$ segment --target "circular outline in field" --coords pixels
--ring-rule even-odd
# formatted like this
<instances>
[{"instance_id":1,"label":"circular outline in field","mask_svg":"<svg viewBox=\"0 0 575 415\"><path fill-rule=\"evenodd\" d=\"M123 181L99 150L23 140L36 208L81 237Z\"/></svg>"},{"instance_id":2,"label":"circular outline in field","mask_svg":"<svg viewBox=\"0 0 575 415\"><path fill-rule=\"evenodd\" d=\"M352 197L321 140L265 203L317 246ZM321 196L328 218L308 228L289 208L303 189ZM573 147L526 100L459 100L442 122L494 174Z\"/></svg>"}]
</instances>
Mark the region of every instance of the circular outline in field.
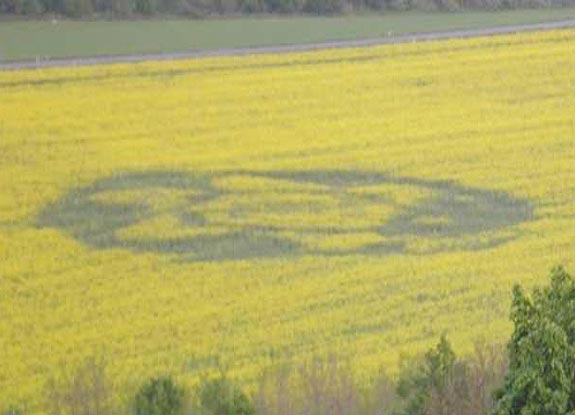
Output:
<instances>
[{"instance_id":1,"label":"circular outline in field","mask_svg":"<svg viewBox=\"0 0 575 415\"><path fill-rule=\"evenodd\" d=\"M186 260L215 261L270 257L286 257L304 255L352 255L428 254L456 250L477 250L496 246L517 237L517 232L500 232L533 218L533 209L529 202L501 192L462 186L452 182L395 176L362 171L314 170L310 171L234 171L196 174L187 172L157 171L118 174L98 181L86 187L71 190L60 200L48 206L38 215L37 226L59 229L90 247L102 249L120 248L143 252L175 254ZM340 224L302 230L292 225L261 223L238 224L222 233L203 234L173 238L127 239L119 236L118 232L154 218L157 214L149 200L104 202L97 198L104 193L159 190L165 194L180 191L186 194L185 203L168 207L164 214L171 215L184 230L199 227L209 228L214 225L206 215L188 208L213 202L223 197L234 199L240 195L240 191L226 189L216 183L234 177L246 180L261 179L296 186L307 186L311 188L311 196L326 196L340 200L344 197L352 203L356 200L376 205L389 202L376 195L364 195L349 191L361 187L388 185L404 186L425 192L427 196L401 209L385 221L357 229ZM297 238L285 238L285 231L298 234L312 233L321 237L343 236L365 232L382 236L381 241L369 243L354 248L334 250L311 248ZM409 241L418 240L432 241L431 247L415 252L409 248ZM230 207L229 217L235 216Z\"/></svg>"}]
</instances>

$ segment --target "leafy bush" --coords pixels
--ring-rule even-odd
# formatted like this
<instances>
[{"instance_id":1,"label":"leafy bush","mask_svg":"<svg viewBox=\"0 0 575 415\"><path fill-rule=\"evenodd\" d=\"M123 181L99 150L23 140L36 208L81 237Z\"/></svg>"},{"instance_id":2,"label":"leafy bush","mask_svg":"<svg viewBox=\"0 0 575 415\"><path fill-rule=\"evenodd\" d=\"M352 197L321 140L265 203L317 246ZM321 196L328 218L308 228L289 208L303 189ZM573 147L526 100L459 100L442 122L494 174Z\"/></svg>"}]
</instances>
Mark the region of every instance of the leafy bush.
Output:
<instances>
[{"instance_id":1,"label":"leafy bush","mask_svg":"<svg viewBox=\"0 0 575 415\"><path fill-rule=\"evenodd\" d=\"M38 15L43 13L44 12L44 8L42 4L39 0L23 0L23 14L28 15Z\"/></svg>"},{"instance_id":2,"label":"leafy bush","mask_svg":"<svg viewBox=\"0 0 575 415\"><path fill-rule=\"evenodd\" d=\"M181 387L177 386L171 377L158 377L148 380L138 391L134 399L134 409L135 415L182 415L184 408L184 391Z\"/></svg>"},{"instance_id":3,"label":"leafy bush","mask_svg":"<svg viewBox=\"0 0 575 415\"><path fill-rule=\"evenodd\" d=\"M1 415L24 415L24 410L18 407L14 406L9 406L8 408L0 412Z\"/></svg>"},{"instance_id":4,"label":"leafy bush","mask_svg":"<svg viewBox=\"0 0 575 415\"><path fill-rule=\"evenodd\" d=\"M443 394L456 362L456 357L445 335L442 335L438 344L435 348L428 351L421 363L414 366L403 366L398 383L398 395L407 401L404 410L405 415L418 415L423 413L427 405L432 394Z\"/></svg>"},{"instance_id":5,"label":"leafy bush","mask_svg":"<svg viewBox=\"0 0 575 415\"><path fill-rule=\"evenodd\" d=\"M437 346L428 351L422 360L409 363L403 366L397 385L397 393L403 400L399 414L410 415L473 415L488 414L494 407L493 392L502 385L504 376L507 372L507 358L502 348L495 346L488 347L482 343L477 343L475 349L475 355L465 360L457 358L445 336L442 336Z\"/></svg>"},{"instance_id":6,"label":"leafy bush","mask_svg":"<svg viewBox=\"0 0 575 415\"><path fill-rule=\"evenodd\" d=\"M152 15L156 13L174 14L196 18L217 15L234 15L238 13L309 13L326 15L347 13L352 11L377 10L399 10L456 11L464 9L494 10L505 9L561 7L575 5L575 0L0 0L0 13L35 15L47 12L61 14L73 17L82 17L94 14L101 16L128 17L134 14L143 15Z\"/></svg>"},{"instance_id":7,"label":"leafy bush","mask_svg":"<svg viewBox=\"0 0 575 415\"><path fill-rule=\"evenodd\" d=\"M150 15L155 13L157 9L157 5L155 0L135 0L135 8L136 12L137 12L144 15Z\"/></svg>"},{"instance_id":8,"label":"leafy bush","mask_svg":"<svg viewBox=\"0 0 575 415\"><path fill-rule=\"evenodd\" d=\"M91 15L93 12L93 6L91 0L63 0L63 13L69 16L74 17L79 17Z\"/></svg>"},{"instance_id":9,"label":"leafy bush","mask_svg":"<svg viewBox=\"0 0 575 415\"><path fill-rule=\"evenodd\" d=\"M304 11L309 13L320 14L337 14L342 12L345 6L345 0L307 0L304 5Z\"/></svg>"},{"instance_id":10,"label":"leafy bush","mask_svg":"<svg viewBox=\"0 0 575 415\"><path fill-rule=\"evenodd\" d=\"M240 0L239 3L240 11L244 13L256 13L265 11L265 2L262 0Z\"/></svg>"},{"instance_id":11,"label":"leafy bush","mask_svg":"<svg viewBox=\"0 0 575 415\"><path fill-rule=\"evenodd\" d=\"M271 12L284 13L289 13L299 11L301 11L301 0L264 0L266 9Z\"/></svg>"},{"instance_id":12,"label":"leafy bush","mask_svg":"<svg viewBox=\"0 0 575 415\"><path fill-rule=\"evenodd\" d=\"M532 296L528 297L519 286L514 287L511 315L514 329L509 346L509 372L504 386L498 393L497 408L492 412L497 415L575 414L575 280L560 267L552 270L550 285L542 289L535 289Z\"/></svg>"},{"instance_id":13,"label":"leafy bush","mask_svg":"<svg viewBox=\"0 0 575 415\"><path fill-rule=\"evenodd\" d=\"M201 409L201 413L207 415L254 415L255 411L252 403L240 388L225 377L226 376L222 376L216 379L204 381L200 387L199 396Z\"/></svg>"}]
</instances>

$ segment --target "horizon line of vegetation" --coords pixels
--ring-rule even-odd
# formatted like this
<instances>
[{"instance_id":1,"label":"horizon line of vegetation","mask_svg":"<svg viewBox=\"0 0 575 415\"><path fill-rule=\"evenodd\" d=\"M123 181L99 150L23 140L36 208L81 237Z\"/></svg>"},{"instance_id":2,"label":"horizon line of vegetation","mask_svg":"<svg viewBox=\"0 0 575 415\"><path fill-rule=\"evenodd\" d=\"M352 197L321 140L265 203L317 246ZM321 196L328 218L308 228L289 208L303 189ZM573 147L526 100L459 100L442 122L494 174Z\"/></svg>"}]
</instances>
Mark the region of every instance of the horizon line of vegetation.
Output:
<instances>
[{"instance_id":1,"label":"horizon line of vegetation","mask_svg":"<svg viewBox=\"0 0 575 415\"><path fill-rule=\"evenodd\" d=\"M49 14L75 18L102 16L120 18L127 18L136 16L175 15L191 18L199 18L215 16L276 14L340 15L352 12L377 11L408 11L412 10L450 12L469 10L495 11L500 10L558 8L575 6L575 0L0 0L0 15L29 16L40 16Z\"/></svg>"}]
</instances>

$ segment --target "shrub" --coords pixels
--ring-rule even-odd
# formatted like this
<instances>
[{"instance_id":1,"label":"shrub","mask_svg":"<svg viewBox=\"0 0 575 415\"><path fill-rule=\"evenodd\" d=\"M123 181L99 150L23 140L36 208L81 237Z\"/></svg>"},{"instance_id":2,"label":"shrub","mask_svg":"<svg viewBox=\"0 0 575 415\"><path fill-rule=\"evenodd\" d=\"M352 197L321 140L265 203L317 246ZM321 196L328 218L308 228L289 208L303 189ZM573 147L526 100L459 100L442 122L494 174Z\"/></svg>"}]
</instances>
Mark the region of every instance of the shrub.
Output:
<instances>
[{"instance_id":1,"label":"shrub","mask_svg":"<svg viewBox=\"0 0 575 415\"><path fill-rule=\"evenodd\" d=\"M150 15L156 12L157 9L157 5L155 0L135 0L135 11L138 13L146 15Z\"/></svg>"},{"instance_id":2,"label":"shrub","mask_svg":"<svg viewBox=\"0 0 575 415\"><path fill-rule=\"evenodd\" d=\"M42 4L39 0L24 0L23 3L23 14L28 15L38 15L43 13L44 12L44 8Z\"/></svg>"},{"instance_id":3,"label":"shrub","mask_svg":"<svg viewBox=\"0 0 575 415\"><path fill-rule=\"evenodd\" d=\"M184 398L185 394L183 389L175 384L171 377L159 377L148 380L138 391L134 399L134 409L135 415L182 415L184 408Z\"/></svg>"},{"instance_id":4,"label":"shrub","mask_svg":"<svg viewBox=\"0 0 575 415\"><path fill-rule=\"evenodd\" d=\"M404 366L400 375L398 382L398 395L406 401L404 412L405 415L416 415L423 414L430 401L432 395L439 397L444 395L448 381L454 369L456 361L456 357L445 335L442 335L438 344L435 348L428 351L420 364Z\"/></svg>"},{"instance_id":5,"label":"shrub","mask_svg":"<svg viewBox=\"0 0 575 415\"><path fill-rule=\"evenodd\" d=\"M246 13L256 13L265 11L265 2L262 0L240 0L239 3L239 7L241 12Z\"/></svg>"},{"instance_id":6,"label":"shrub","mask_svg":"<svg viewBox=\"0 0 575 415\"><path fill-rule=\"evenodd\" d=\"M135 4L135 0L106 0L107 7L106 5L106 10L108 10L113 14L118 16L125 17L130 16L134 11L136 6Z\"/></svg>"},{"instance_id":7,"label":"shrub","mask_svg":"<svg viewBox=\"0 0 575 415\"><path fill-rule=\"evenodd\" d=\"M301 10L301 0L265 0L265 7L268 11L273 12L286 13L293 12Z\"/></svg>"},{"instance_id":8,"label":"shrub","mask_svg":"<svg viewBox=\"0 0 575 415\"><path fill-rule=\"evenodd\" d=\"M251 401L239 387L223 376L216 379L208 380L204 381L200 387L199 396L201 413L207 415L255 415L254 407Z\"/></svg>"},{"instance_id":9,"label":"shrub","mask_svg":"<svg viewBox=\"0 0 575 415\"><path fill-rule=\"evenodd\" d=\"M575 280L560 267L552 270L550 285L542 289L535 289L532 296L528 297L519 286L514 286L511 314L514 330L508 347L509 353L509 372L504 386L498 393L497 407L492 413L499 415L571 414L575 412Z\"/></svg>"},{"instance_id":10,"label":"shrub","mask_svg":"<svg viewBox=\"0 0 575 415\"><path fill-rule=\"evenodd\" d=\"M318 14L336 14L340 13L344 10L345 4L345 0L306 0L304 4L304 11L309 13Z\"/></svg>"},{"instance_id":11,"label":"shrub","mask_svg":"<svg viewBox=\"0 0 575 415\"><path fill-rule=\"evenodd\" d=\"M16 406L9 406L8 408L0 412L1 415L24 415L25 411L21 408Z\"/></svg>"},{"instance_id":12,"label":"shrub","mask_svg":"<svg viewBox=\"0 0 575 415\"><path fill-rule=\"evenodd\" d=\"M92 0L63 0L63 12L68 16L75 17L79 17L91 15L93 11L93 7L91 1Z\"/></svg>"}]
</instances>

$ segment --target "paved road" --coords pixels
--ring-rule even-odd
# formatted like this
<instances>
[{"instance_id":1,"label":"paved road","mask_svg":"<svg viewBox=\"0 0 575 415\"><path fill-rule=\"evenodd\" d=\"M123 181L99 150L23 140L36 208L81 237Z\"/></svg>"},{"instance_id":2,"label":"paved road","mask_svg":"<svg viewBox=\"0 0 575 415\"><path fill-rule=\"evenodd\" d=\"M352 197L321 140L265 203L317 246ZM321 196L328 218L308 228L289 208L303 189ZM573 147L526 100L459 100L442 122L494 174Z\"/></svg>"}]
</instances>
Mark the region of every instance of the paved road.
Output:
<instances>
[{"instance_id":1,"label":"paved road","mask_svg":"<svg viewBox=\"0 0 575 415\"><path fill-rule=\"evenodd\" d=\"M303 44L241 48L226 48L206 50L193 50L175 53L124 55L99 56L83 58L70 58L0 63L0 70L11 70L94 65L154 61L179 60L197 58L221 56L233 56L310 51L322 49L352 48L365 47L379 45L419 42L457 38L465 38L491 36L524 32L575 28L575 20L560 21L521 25L501 26L481 29L457 30L428 33L417 33L379 38L311 43Z\"/></svg>"}]
</instances>

